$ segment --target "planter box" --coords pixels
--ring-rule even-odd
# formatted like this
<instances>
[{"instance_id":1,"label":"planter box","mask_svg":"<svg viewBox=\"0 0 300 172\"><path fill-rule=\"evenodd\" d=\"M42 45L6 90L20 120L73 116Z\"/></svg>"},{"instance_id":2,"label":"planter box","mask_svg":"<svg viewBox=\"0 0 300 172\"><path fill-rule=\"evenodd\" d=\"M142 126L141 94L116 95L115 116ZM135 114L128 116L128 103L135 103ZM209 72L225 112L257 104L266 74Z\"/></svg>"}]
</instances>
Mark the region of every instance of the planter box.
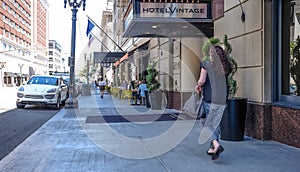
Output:
<instances>
[{"instance_id":1,"label":"planter box","mask_svg":"<svg viewBox=\"0 0 300 172\"><path fill-rule=\"evenodd\" d=\"M162 91L151 91L150 95L151 107L152 110L161 110L162 104Z\"/></svg>"}]
</instances>

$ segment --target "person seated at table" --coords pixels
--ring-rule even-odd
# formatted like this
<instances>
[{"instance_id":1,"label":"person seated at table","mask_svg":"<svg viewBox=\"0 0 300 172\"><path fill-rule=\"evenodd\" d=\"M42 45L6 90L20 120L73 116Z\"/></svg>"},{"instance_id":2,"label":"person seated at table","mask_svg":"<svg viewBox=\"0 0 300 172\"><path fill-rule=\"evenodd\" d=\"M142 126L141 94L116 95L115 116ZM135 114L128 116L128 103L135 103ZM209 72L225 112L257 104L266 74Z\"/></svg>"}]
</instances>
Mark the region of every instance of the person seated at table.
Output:
<instances>
[{"instance_id":1,"label":"person seated at table","mask_svg":"<svg viewBox=\"0 0 300 172\"><path fill-rule=\"evenodd\" d=\"M145 80L142 80L140 86L139 84L138 88L140 95L141 101L141 105L145 105L145 91L149 90L147 88L147 84L146 86Z\"/></svg>"}]
</instances>

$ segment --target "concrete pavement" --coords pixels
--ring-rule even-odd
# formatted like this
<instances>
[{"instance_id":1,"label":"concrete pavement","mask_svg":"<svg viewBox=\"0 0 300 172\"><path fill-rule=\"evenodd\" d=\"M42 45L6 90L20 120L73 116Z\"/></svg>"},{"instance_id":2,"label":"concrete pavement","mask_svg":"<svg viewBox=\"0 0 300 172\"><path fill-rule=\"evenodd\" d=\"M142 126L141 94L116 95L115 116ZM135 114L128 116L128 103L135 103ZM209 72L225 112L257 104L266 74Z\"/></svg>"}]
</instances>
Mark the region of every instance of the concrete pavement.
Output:
<instances>
[{"instance_id":1,"label":"concrete pavement","mask_svg":"<svg viewBox=\"0 0 300 172\"><path fill-rule=\"evenodd\" d=\"M274 172L281 171L300 171L300 150L286 145L271 141L261 141L246 137L244 141L237 142L221 141L225 150L218 160L213 161L206 153L209 146L208 142L202 145L198 143L199 136L201 131L199 121L189 120L184 115L179 118L184 120L165 120L152 122L150 118L148 121L128 122L133 120L140 119L141 116L146 117L150 115L163 114L171 116L181 113L175 110L169 109L157 111L138 106L131 106L125 101L121 102L116 98L112 98L109 94L105 94L104 99L100 99L99 95L85 96L78 97L79 109L63 109L1 161L0 162L0 171L6 172L33 171L39 172L40 171L102 171L117 171L150 171L172 171L176 172L187 171L252 171L270 171ZM119 118L121 116L128 118L127 121Z\"/></svg>"},{"instance_id":2,"label":"concrete pavement","mask_svg":"<svg viewBox=\"0 0 300 172\"><path fill-rule=\"evenodd\" d=\"M0 87L0 113L16 108L16 98L17 98L16 94L17 90L17 87Z\"/></svg>"}]
</instances>

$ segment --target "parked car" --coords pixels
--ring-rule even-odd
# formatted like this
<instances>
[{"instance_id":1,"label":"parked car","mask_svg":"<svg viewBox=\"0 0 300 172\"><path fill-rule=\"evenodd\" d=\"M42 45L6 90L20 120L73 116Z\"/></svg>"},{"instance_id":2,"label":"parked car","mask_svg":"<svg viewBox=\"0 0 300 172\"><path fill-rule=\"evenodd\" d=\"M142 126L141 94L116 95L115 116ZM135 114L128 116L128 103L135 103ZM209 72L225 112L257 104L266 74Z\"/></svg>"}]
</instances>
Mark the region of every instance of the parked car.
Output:
<instances>
[{"instance_id":1,"label":"parked car","mask_svg":"<svg viewBox=\"0 0 300 172\"><path fill-rule=\"evenodd\" d=\"M75 93L74 94L76 97L81 94L82 90L82 85L78 78L75 78L75 84L74 91ZM69 86L70 78L69 77L65 77L64 79L64 83Z\"/></svg>"},{"instance_id":2,"label":"parked car","mask_svg":"<svg viewBox=\"0 0 300 172\"><path fill-rule=\"evenodd\" d=\"M24 85L22 85L18 88L17 95L17 99L16 104L17 108L24 108L26 104L44 104L42 105L50 106L54 109L59 109L61 104L64 104L68 97L68 89L67 85L63 83L63 79L61 77L57 76L47 76L37 75L32 77L31 77L29 81Z\"/></svg>"},{"instance_id":3,"label":"parked car","mask_svg":"<svg viewBox=\"0 0 300 172\"><path fill-rule=\"evenodd\" d=\"M70 74L66 73L58 72L52 73L53 76L59 76L63 78L65 84L69 87ZM74 96L76 97L81 94L82 86L82 85L77 77L76 79L75 77L75 83L74 92Z\"/></svg>"}]
</instances>

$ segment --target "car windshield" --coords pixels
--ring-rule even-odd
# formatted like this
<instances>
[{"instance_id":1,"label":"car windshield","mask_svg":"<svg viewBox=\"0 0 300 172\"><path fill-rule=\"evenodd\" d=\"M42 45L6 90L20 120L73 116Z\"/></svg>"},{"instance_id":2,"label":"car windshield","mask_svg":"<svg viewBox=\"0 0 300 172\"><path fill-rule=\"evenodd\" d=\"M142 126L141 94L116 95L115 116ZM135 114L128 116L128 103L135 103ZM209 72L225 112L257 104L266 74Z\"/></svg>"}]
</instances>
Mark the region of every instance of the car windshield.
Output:
<instances>
[{"instance_id":1,"label":"car windshield","mask_svg":"<svg viewBox=\"0 0 300 172\"><path fill-rule=\"evenodd\" d=\"M58 84L58 78L48 77L35 77L31 78L28 82L28 84L40 84L49 85L53 85L57 86Z\"/></svg>"}]
</instances>

